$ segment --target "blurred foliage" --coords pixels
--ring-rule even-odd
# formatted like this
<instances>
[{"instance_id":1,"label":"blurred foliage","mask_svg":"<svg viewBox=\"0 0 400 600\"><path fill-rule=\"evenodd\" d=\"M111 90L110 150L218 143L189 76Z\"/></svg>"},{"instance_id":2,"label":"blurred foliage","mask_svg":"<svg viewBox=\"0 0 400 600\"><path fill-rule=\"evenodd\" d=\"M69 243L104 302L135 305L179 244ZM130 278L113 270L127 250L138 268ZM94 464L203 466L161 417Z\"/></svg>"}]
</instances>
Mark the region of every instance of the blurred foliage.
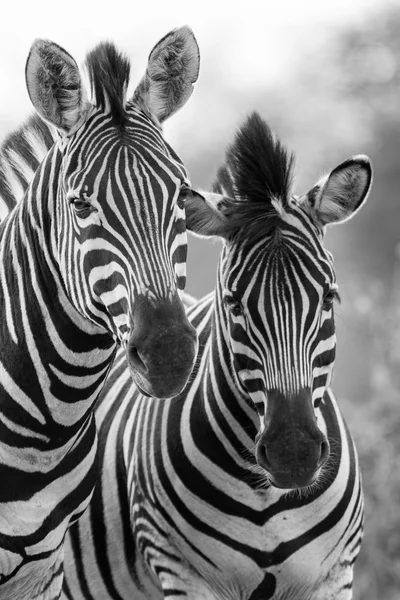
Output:
<instances>
[{"instance_id":1,"label":"blurred foliage","mask_svg":"<svg viewBox=\"0 0 400 600\"><path fill-rule=\"evenodd\" d=\"M391 288L376 281L370 285L356 298L351 315L353 322L365 331L369 342L368 365L368 393L350 398L341 398L341 405L357 445L363 476L365 496L365 535L360 555L356 567L354 600L375 600L380 597L389 600L399 600L400 595L400 434L400 252L395 266L393 282Z\"/></svg>"}]
</instances>

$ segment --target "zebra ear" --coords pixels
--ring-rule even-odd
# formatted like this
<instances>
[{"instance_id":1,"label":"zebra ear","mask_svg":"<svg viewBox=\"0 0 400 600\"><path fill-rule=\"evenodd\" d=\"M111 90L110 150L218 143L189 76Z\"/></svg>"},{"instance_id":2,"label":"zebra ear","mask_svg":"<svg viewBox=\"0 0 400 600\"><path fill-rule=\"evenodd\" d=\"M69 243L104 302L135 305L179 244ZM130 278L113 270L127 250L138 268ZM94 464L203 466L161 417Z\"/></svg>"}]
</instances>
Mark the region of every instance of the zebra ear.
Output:
<instances>
[{"instance_id":1,"label":"zebra ear","mask_svg":"<svg viewBox=\"0 0 400 600\"><path fill-rule=\"evenodd\" d=\"M134 93L133 100L152 118L161 123L169 117L186 103L193 91L193 85L197 80L199 72L199 64L200 60L197 42L191 30L187 25L178 29L173 30L160 40L150 53L146 72Z\"/></svg>"},{"instance_id":2,"label":"zebra ear","mask_svg":"<svg viewBox=\"0 0 400 600\"><path fill-rule=\"evenodd\" d=\"M36 39L32 45L26 64L26 83L30 98L38 114L46 121L50 123L63 132L68 133L80 121L84 107L82 83L78 67L74 59L63 48L48 40Z\"/></svg>"},{"instance_id":3,"label":"zebra ear","mask_svg":"<svg viewBox=\"0 0 400 600\"><path fill-rule=\"evenodd\" d=\"M233 223L229 216L233 200L222 194L192 190L191 194L186 198L186 229L201 237L210 237L215 236L228 238L233 228Z\"/></svg>"},{"instance_id":4,"label":"zebra ear","mask_svg":"<svg viewBox=\"0 0 400 600\"><path fill-rule=\"evenodd\" d=\"M361 207L366 201L372 182L372 167L369 158L363 154L350 158L336 167L333 171L318 182L308 193L304 199L304 203L308 203L310 211L321 226L344 222L351 218Z\"/></svg>"}]
</instances>

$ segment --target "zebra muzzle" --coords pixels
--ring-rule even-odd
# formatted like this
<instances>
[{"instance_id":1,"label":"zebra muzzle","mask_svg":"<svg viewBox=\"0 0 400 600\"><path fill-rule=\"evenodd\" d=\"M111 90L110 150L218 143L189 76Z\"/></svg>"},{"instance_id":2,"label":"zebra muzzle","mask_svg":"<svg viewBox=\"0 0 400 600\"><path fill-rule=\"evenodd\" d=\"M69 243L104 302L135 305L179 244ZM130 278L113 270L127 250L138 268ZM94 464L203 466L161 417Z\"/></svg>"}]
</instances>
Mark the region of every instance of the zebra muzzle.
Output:
<instances>
[{"instance_id":1,"label":"zebra muzzle","mask_svg":"<svg viewBox=\"0 0 400 600\"><path fill-rule=\"evenodd\" d=\"M277 392L268 392L267 410L264 430L259 436L256 448L256 458L258 463L267 473L272 484L279 488L292 489L305 487L315 482L318 478L321 468L329 457L330 448L328 440L317 424L312 403L312 397L310 389L305 389L294 395L287 397Z\"/></svg>"},{"instance_id":2,"label":"zebra muzzle","mask_svg":"<svg viewBox=\"0 0 400 600\"><path fill-rule=\"evenodd\" d=\"M196 332L187 319L183 306L178 298L158 304L142 301L139 307L135 308L133 328L126 347L127 360L134 380L141 392L146 395L161 398L167 398L175 396L182 392L192 371L197 351L197 341Z\"/></svg>"}]
</instances>

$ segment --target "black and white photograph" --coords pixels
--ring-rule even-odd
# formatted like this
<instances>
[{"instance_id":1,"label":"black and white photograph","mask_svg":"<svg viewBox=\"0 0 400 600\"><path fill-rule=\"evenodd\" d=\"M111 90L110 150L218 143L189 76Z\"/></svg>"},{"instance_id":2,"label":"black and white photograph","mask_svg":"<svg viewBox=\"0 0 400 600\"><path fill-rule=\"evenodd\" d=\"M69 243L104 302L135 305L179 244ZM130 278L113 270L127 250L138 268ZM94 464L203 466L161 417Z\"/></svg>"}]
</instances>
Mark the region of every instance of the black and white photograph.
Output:
<instances>
[{"instance_id":1,"label":"black and white photograph","mask_svg":"<svg viewBox=\"0 0 400 600\"><path fill-rule=\"evenodd\" d=\"M65 5L48 0L4 6L0 36L0 600L400 600L400 0L285 0L132 2L127 0L71 0Z\"/></svg>"}]
</instances>

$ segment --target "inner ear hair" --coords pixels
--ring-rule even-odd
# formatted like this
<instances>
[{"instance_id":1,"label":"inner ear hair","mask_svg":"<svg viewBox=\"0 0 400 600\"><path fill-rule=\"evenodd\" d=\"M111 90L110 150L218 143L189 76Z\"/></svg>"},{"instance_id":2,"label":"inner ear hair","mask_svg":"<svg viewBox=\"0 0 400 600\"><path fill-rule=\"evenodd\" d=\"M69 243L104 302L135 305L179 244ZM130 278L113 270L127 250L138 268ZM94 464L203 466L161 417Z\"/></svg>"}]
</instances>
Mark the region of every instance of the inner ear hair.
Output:
<instances>
[{"instance_id":1,"label":"inner ear hair","mask_svg":"<svg viewBox=\"0 0 400 600\"><path fill-rule=\"evenodd\" d=\"M79 121L84 101L80 74L77 64L71 55L58 45L48 40L36 39L33 44L26 65L26 81L29 95L35 108L42 118L64 131L68 132Z\"/></svg>"},{"instance_id":2,"label":"inner ear hair","mask_svg":"<svg viewBox=\"0 0 400 600\"><path fill-rule=\"evenodd\" d=\"M211 192L193 191L186 201L186 215L187 229L202 237L211 237L215 236L227 239L238 225L233 214L233 207L234 201L224 195Z\"/></svg>"},{"instance_id":3,"label":"inner ear hair","mask_svg":"<svg viewBox=\"0 0 400 600\"><path fill-rule=\"evenodd\" d=\"M193 91L193 85L197 80L199 72L199 49L193 33L187 25L170 32L159 41L150 53L146 72L134 93L133 100L159 126L187 102Z\"/></svg>"},{"instance_id":4,"label":"inner ear hair","mask_svg":"<svg viewBox=\"0 0 400 600\"><path fill-rule=\"evenodd\" d=\"M361 155L349 159L334 169L323 181L319 183L319 191L318 198L315 204L316 215L321 224L337 223L346 221L353 216L366 200L372 181L372 169L368 157Z\"/></svg>"}]
</instances>

